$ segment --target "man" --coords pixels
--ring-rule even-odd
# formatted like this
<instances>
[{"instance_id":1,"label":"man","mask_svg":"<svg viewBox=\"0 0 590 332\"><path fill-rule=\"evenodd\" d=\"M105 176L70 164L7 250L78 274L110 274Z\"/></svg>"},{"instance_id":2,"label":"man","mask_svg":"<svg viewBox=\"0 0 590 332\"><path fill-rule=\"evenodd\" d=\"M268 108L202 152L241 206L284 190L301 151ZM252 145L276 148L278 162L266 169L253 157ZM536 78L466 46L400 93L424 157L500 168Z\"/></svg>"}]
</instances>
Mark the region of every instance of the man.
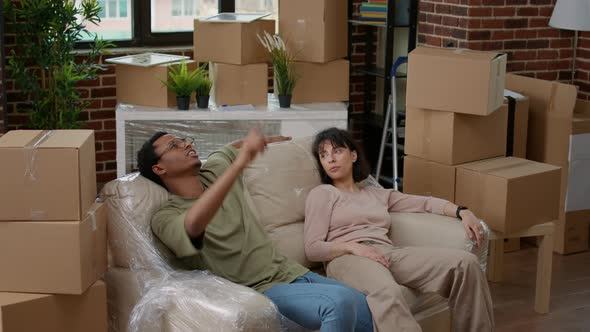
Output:
<instances>
[{"instance_id":1,"label":"man","mask_svg":"<svg viewBox=\"0 0 590 332\"><path fill-rule=\"evenodd\" d=\"M191 268L208 270L231 281L257 290L274 302L281 314L304 327L324 331L373 331L372 318L363 294L336 281L319 276L278 253L244 200L242 184L238 179L243 169L260 153L265 149L266 144L290 139L283 137L264 137L256 130L251 130L243 140L230 144L211 154L203 167L190 138L180 139L164 132L158 132L145 143L138 154L139 171L143 176L166 188L173 195L152 218L152 229L158 238Z\"/></svg>"}]
</instances>

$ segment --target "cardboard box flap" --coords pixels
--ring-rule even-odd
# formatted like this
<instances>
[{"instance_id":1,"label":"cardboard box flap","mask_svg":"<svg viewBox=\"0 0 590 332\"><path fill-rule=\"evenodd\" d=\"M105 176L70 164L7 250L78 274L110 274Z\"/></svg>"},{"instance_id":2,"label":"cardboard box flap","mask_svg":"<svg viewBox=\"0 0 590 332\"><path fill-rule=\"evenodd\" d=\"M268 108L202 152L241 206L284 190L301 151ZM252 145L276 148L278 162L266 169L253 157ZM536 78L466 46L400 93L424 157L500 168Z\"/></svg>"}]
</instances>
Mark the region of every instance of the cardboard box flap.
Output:
<instances>
[{"instance_id":1,"label":"cardboard box flap","mask_svg":"<svg viewBox=\"0 0 590 332\"><path fill-rule=\"evenodd\" d=\"M474 51L466 49L462 49L458 48L453 50L451 54L448 48L422 47L418 47L411 52L416 55L421 55L436 56L445 58L454 55L461 55L462 60L467 59L478 61L484 61L488 62L491 60L504 55L505 54L500 53L488 52Z\"/></svg>"},{"instance_id":2,"label":"cardboard box flap","mask_svg":"<svg viewBox=\"0 0 590 332\"><path fill-rule=\"evenodd\" d=\"M527 97L514 91L508 89L504 89L504 97L511 97L518 101L519 100L525 100L529 98Z\"/></svg>"},{"instance_id":3,"label":"cardboard box flap","mask_svg":"<svg viewBox=\"0 0 590 332\"><path fill-rule=\"evenodd\" d=\"M13 130L8 132L0 138L0 148L20 148L25 146L35 139L36 137L40 137L43 132L42 130Z\"/></svg>"},{"instance_id":4,"label":"cardboard box flap","mask_svg":"<svg viewBox=\"0 0 590 332\"><path fill-rule=\"evenodd\" d=\"M495 176L506 179L512 179L534 174L537 174L561 169L559 167L551 165L514 157L503 157L487 160L479 161L461 165L459 167L470 170Z\"/></svg>"},{"instance_id":5,"label":"cardboard box flap","mask_svg":"<svg viewBox=\"0 0 590 332\"><path fill-rule=\"evenodd\" d=\"M567 117L572 117L578 90L575 86L556 82L543 80L512 74L506 74L506 88L528 96L531 102L530 108L532 112L551 112L563 114Z\"/></svg>"},{"instance_id":6,"label":"cardboard box flap","mask_svg":"<svg viewBox=\"0 0 590 332\"><path fill-rule=\"evenodd\" d=\"M82 146L93 134L93 130L56 130L51 132L43 142L38 146L41 148L78 148Z\"/></svg>"},{"instance_id":7,"label":"cardboard box flap","mask_svg":"<svg viewBox=\"0 0 590 332\"><path fill-rule=\"evenodd\" d=\"M0 307L24 302L38 299L46 297L51 297L51 295L40 294L26 293L16 293L4 292L0 292Z\"/></svg>"}]
</instances>

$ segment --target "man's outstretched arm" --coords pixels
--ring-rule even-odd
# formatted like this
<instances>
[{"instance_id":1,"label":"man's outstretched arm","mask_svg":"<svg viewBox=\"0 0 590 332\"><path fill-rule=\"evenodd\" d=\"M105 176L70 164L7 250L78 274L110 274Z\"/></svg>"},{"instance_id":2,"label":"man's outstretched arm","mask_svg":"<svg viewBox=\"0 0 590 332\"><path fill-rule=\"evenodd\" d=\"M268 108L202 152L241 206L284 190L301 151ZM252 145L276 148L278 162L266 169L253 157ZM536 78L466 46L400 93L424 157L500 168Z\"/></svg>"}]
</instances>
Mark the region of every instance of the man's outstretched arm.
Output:
<instances>
[{"instance_id":1,"label":"man's outstretched arm","mask_svg":"<svg viewBox=\"0 0 590 332\"><path fill-rule=\"evenodd\" d=\"M240 147L240 151L236 159L225 171L201 196L188 210L184 220L185 229L191 238L196 238L203 233L206 227L213 218L222 204L229 190L244 168L260 153L264 150L266 144L264 138L258 130L251 130L247 136L241 142Z\"/></svg>"}]
</instances>

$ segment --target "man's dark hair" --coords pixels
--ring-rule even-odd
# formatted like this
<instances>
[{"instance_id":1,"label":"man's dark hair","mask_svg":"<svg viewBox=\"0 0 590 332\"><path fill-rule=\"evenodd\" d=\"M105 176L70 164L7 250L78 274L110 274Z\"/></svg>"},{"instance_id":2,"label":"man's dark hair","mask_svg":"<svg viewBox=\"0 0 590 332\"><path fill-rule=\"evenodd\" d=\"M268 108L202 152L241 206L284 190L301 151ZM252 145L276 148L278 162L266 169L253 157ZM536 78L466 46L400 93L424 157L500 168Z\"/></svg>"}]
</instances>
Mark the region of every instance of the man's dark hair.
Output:
<instances>
[{"instance_id":1,"label":"man's dark hair","mask_svg":"<svg viewBox=\"0 0 590 332\"><path fill-rule=\"evenodd\" d=\"M159 131L154 134L150 139L143 144L137 155L138 168L141 175L154 182L167 189L164 183L160 177L152 171L152 166L156 164L160 158L155 151L154 142L163 136L168 134L167 132Z\"/></svg>"},{"instance_id":2,"label":"man's dark hair","mask_svg":"<svg viewBox=\"0 0 590 332\"><path fill-rule=\"evenodd\" d=\"M348 148L349 150L357 152L357 161L353 165L353 178L355 182L359 182L367 178L370 173L370 168L361 148L353 139L350 133L344 130L333 127L319 132L315 137L312 147L312 151L318 165L322 183L327 184L332 184L332 180L324 170L321 164L319 154L320 147L323 142L327 140L331 143L333 147L339 147Z\"/></svg>"}]
</instances>

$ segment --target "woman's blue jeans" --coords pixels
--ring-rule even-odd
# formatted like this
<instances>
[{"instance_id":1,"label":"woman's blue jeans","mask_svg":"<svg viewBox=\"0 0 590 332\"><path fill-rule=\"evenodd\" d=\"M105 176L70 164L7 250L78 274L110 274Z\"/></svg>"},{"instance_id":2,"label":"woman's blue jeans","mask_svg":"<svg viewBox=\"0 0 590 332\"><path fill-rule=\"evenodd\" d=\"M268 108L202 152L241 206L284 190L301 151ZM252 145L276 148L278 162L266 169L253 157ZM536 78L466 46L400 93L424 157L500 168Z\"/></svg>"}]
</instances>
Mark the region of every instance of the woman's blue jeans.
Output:
<instances>
[{"instance_id":1,"label":"woman's blue jeans","mask_svg":"<svg viewBox=\"0 0 590 332\"><path fill-rule=\"evenodd\" d=\"M275 304L282 315L294 322L306 328L314 330L320 329L321 332L366 332L373 332L373 326L372 317L364 294L335 280L323 277L313 272L309 272L291 282L293 283L275 285L263 293Z\"/></svg>"}]
</instances>

